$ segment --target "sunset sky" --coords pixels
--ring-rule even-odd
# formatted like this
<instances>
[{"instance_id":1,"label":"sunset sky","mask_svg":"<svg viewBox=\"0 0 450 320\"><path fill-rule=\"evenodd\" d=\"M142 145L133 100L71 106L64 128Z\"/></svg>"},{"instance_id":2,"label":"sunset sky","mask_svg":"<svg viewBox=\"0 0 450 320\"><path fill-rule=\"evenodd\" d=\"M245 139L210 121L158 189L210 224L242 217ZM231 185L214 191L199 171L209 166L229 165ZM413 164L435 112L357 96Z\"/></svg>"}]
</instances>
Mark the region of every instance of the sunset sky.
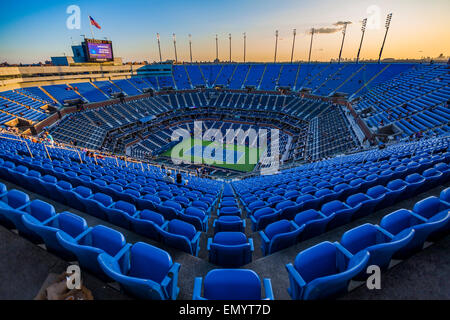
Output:
<instances>
[{"instance_id":1,"label":"sunset sky","mask_svg":"<svg viewBox=\"0 0 450 320\"><path fill-rule=\"evenodd\" d=\"M159 59L155 33L160 32L163 59L174 59L172 32L177 36L178 61L189 61L188 33L192 34L194 61L212 61L215 57L215 34L219 34L219 59L229 60L228 32L232 34L232 61L243 61L243 32L247 32L247 61L273 61L275 41L275 30L279 30L278 61L290 61L292 41L292 29L297 28L294 60L307 60L310 37L308 33L311 28L336 29L336 32L316 34L311 59L321 61L327 61L338 56L343 33L334 24L340 21L349 21L342 58L355 58L361 35L361 20L367 16L369 21L361 55L362 59L377 59L385 31L384 26L386 15L392 11L393 15L383 58L405 58L436 57L441 54L450 55L450 0L257 0L226 0L222 1L180 0L165 1L141 0L75 1L49 0L44 1L2 1L0 5L0 62L19 63L31 63L48 60L51 56L72 55L70 44L81 42L83 34L90 38L89 14L102 26L101 30L94 29L95 37L99 39L107 38L113 41L114 54L126 61L154 61ZM69 30L66 26L67 15L66 10L69 5L78 5L81 10L81 29Z\"/></svg>"}]
</instances>

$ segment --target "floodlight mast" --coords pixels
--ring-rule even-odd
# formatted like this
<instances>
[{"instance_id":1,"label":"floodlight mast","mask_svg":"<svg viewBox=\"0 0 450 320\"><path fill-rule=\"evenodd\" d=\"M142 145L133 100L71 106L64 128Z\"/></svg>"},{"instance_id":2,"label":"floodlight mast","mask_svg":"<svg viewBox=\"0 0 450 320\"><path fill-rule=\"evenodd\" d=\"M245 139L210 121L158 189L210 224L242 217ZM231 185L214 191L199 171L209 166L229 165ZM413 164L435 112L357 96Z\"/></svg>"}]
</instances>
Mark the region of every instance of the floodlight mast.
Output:
<instances>
[{"instance_id":1,"label":"floodlight mast","mask_svg":"<svg viewBox=\"0 0 450 320\"><path fill-rule=\"evenodd\" d=\"M161 52L160 39L160 35L161 34L157 33L157 37L158 47L159 51L160 63L162 63L162 56Z\"/></svg>"},{"instance_id":2,"label":"floodlight mast","mask_svg":"<svg viewBox=\"0 0 450 320\"><path fill-rule=\"evenodd\" d=\"M173 34L173 41L174 45L175 59L175 63L177 63L177 56L176 41L176 36L174 32Z\"/></svg>"},{"instance_id":3,"label":"floodlight mast","mask_svg":"<svg viewBox=\"0 0 450 320\"><path fill-rule=\"evenodd\" d=\"M246 34L245 32L243 33L244 45L243 60L244 64L246 61Z\"/></svg>"},{"instance_id":4,"label":"floodlight mast","mask_svg":"<svg viewBox=\"0 0 450 320\"><path fill-rule=\"evenodd\" d=\"M389 13L387 16L385 26L386 30L382 45L379 56L378 63L382 62L381 61L381 58L385 43L389 29L391 20L392 18L392 13Z\"/></svg>"},{"instance_id":5,"label":"floodlight mast","mask_svg":"<svg viewBox=\"0 0 450 320\"><path fill-rule=\"evenodd\" d=\"M294 50L295 44L296 33L296 29L293 29L293 42L292 46L291 59L291 63L293 63Z\"/></svg>"},{"instance_id":6,"label":"floodlight mast","mask_svg":"<svg viewBox=\"0 0 450 320\"><path fill-rule=\"evenodd\" d=\"M359 62L359 59L362 46L365 33L367 22L367 18L364 18L362 21L362 28L361 26L362 35L358 51L356 60L356 64L360 63Z\"/></svg>"},{"instance_id":7,"label":"floodlight mast","mask_svg":"<svg viewBox=\"0 0 450 320\"><path fill-rule=\"evenodd\" d=\"M192 35L190 34L188 35L189 39L189 43L190 55L190 60L191 64L193 63L192 52Z\"/></svg>"},{"instance_id":8,"label":"floodlight mast","mask_svg":"<svg viewBox=\"0 0 450 320\"><path fill-rule=\"evenodd\" d=\"M231 45L231 41L232 37L230 32L229 35L229 61L231 64L232 58L232 52Z\"/></svg>"},{"instance_id":9,"label":"floodlight mast","mask_svg":"<svg viewBox=\"0 0 450 320\"><path fill-rule=\"evenodd\" d=\"M341 61L342 52L345 39L346 31L348 23L349 22L345 22L342 30L343 36L340 50L339 54L338 63L342 62Z\"/></svg>"},{"instance_id":10,"label":"floodlight mast","mask_svg":"<svg viewBox=\"0 0 450 320\"><path fill-rule=\"evenodd\" d=\"M277 55L278 38L279 33L278 30L276 30L275 35L276 39L275 46L274 63L276 63Z\"/></svg>"},{"instance_id":11,"label":"floodlight mast","mask_svg":"<svg viewBox=\"0 0 450 320\"><path fill-rule=\"evenodd\" d=\"M313 42L313 38L315 31L315 30L313 27L311 30L311 37L310 48L309 52L308 63L310 63L311 59L311 55Z\"/></svg>"},{"instance_id":12,"label":"floodlight mast","mask_svg":"<svg viewBox=\"0 0 450 320\"><path fill-rule=\"evenodd\" d=\"M216 61L218 61L218 37L217 33L215 38L216 48Z\"/></svg>"}]
</instances>

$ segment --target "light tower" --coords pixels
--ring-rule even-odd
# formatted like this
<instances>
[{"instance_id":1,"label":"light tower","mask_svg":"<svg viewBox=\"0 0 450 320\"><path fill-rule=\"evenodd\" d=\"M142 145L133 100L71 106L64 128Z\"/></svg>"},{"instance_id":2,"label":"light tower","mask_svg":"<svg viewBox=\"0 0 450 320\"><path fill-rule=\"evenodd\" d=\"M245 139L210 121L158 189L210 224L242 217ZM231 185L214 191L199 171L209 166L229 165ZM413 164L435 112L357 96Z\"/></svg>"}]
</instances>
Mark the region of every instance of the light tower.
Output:
<instances>
[{"instance_id":1,"label":"light tower","mask_svg":"<svg viewBox=\"0 0 450 320\"><path fill-rule=\"evenodd\" d=\"M192 56L192 38L191 34L188 35L189 41L190 57L190 59L191 65L193 61Z\"/></svg>"},{"instance_id":2,"label":"light tower","mask_svg":"<svg viewBox=\"0 0 450 320\"><path fill-rule=\"evenodd\" d=\"M384 47L388 32L390 25L390 24L392 17L392 13L389 13L387 16L385 26L386 30L384 38L380 52L379 56L378 63L380 63L382 54Z\"/></svg>"},{"instance_id":3,"label":"light tower","mask_svg":"<svg viewBox=\"0 0 450 320\"><path fill-rule=\"evenodd\" d=\"M362 20L362 28L361 26L362 35L358 51L356 61L357 65L359 62L360 53L364 37L367 23L367 18L366 18Z\"/></svg>"},{"instance_id":4,"label":"light tower","mask_svg":"<svg viewBox=\"0 0 450 320\"><path fill-rule=\"evenodd\" d=\"M311 59L311 55L313 42L313 38L315 31L315 30L313 27L311 30L311 39L309 52L308 63L310 63Z\"/></svg>"},{"instance_id":5,"label":"light tower","mask_svg":"<svg viewBox=\"0 0 450 320\"><path fill-rule=\"evenodd\" d=\"M176 36L174 32L173 34L173 41L174 45L175 59L175 63L177 63L177 56L176 41Z\"/></svg>"},{"instance_id":6,"label":"light tower","mask_svg":"<svg viewBox=\"0 0 450 320\"><path fill-rule=\"evenodd\" d=\"M343 36L340 50L339 54L338 63L342 62L341 61L341 57L344 43L348 22L345 22L342 30Z\"/></svg>"},{"instance_id":7,"label":"light tower","mask_svg":"<svg viewBox=\"0 0 450 320\"><path fill-rule=\"evenodd\" d=\"M157 33L157 37L158 47L159 51L160 63L162 63L161 46L160 48L160 37L159 33Z\"/></svg>"},{"instance_id":8,"label":"light tower","mask_svg":"<svg viewBox=\"0 0 450 320\"><path fill-rule=\"evenodd\" d=\"M279 33L277 29L275 33L276 40L275 47L274 62L275 63L276 63L277 53L278 37Z\"/></svg>"},{"instance_id":9,"label":"light tower","mask_svg":"<svg viewBox=\"0 0 450 320\"><path fill-rule=\"evenodd\" d=\"M293 29L293 42L292 46L291 59L291 64L293 61L294 49L295 45L296 31L296 29Z\"/></svg>"},{"instance_id":10,"label":"light tower","mask_svg":"<svg viewBox=\"0 0 450 320\"><path fill-rule=\"evenodd\" d=\"M231 45L231 41L232 37L230 32L229 35L229 60L230 64L232 60L232 54Z\"/></svg>"},{"instance_id":11,"label":"light tower","mask_svg":"<svg viewBox=\"0 0 450 320\"><path fill-rule=\"evenodd\" d=\"M216 61L218 61L218 37L217 33L215 38L216 48Z\"/></svg>"},{"instance_id":12,"label":"light tower","mask_svg":"<svg viewBox=\"0 0 450 320\"><path fill-rule=\"evenodd\" d=\"M244 64L246 61L246 34L244 31L243 35L244 45L243 60Z\"/></svg>"}]
</instances>

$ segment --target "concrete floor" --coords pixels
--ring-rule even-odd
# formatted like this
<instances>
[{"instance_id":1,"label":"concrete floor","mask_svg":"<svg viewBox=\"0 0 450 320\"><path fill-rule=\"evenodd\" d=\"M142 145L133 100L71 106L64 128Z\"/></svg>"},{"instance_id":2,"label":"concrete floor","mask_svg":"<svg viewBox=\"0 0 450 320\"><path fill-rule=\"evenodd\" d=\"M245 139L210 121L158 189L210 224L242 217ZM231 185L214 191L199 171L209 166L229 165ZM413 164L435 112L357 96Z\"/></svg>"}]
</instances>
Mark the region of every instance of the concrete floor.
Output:
<instances>
[{"instance_id":1,"label":"concrete floor","mask_svg":"<svg viewBox=\"0 0 450 320\"><path fill-rule=\"evenodd\" d=\"M369 291L362 283L351 282L350 288L354 289L341 299L450 299L450 235L437 243L433 244L407 260L399 263L395 261L396 265L382 274L382 290ZM41 287L50 272L62 273L70 263L46 251L42 246L38 246L22 238L14 232L0 226L0 299L33 299ZM403 201L391 207L376 212L371 215L266 257L261 255L259 234L251 232L249 219L247 222L246 234L254 240L255 250L252 262L241 268L248 268L257 272L261 278L271 278L275 299L290 299L287 290L289 282L285 264L292 262L300 251L323 241L338 241L345 231L365 223L378 223L384 215L400 208L412 209L413 205L419 200L432 195L437 195L449 184L428 191L412 199ZM30 195L30 199L41 199L54 205L57 212L71 211L85 218L90 226L100 224L109 226L123 233L128 243L143 241L163 249L169 253L174 261L181 264L179 279L180 293L177 299L186 300L191 299L195 277L202 277L210 270L218 268L208 262L206 247L207 238L212 236L212 223L215 213L211 219L208 234L202 234L200 245L201 249L197 258L193 256L151 240L119 227L36 194L27 191L6 181L1 181L10 189L14 188L25 191ZM89 273L82 270L85 285L92 291L95 299L128 299L127 295L120 291L117 283L105 283Z\"/></svg>"}]
</instances>

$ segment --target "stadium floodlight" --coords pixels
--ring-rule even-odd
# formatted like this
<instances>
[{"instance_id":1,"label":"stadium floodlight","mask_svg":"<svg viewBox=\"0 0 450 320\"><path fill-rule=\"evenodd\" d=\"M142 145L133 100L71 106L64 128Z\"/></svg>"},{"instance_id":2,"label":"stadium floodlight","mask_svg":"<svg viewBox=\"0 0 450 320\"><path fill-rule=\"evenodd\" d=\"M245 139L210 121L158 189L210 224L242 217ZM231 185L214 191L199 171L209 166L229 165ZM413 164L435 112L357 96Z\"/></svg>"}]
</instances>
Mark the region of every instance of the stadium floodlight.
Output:
<instances>
[{"instance_id":1,"label":"stadium floodlight","mask_svg":"<svg viewBox=\"0 0 450 320\"><path fill-rule=\"evenodd\" d=\"M378 62L379 63L381 62L381 58L385 43L387 36L391 21L392 17L392 13L389 13L387 16L385 26L385 30L386 28L385 34L382 45L380 50Z\"/></svg>"},{"instance_id":2,"label":"stadium floodlight","mask_svg":"<svg viewBox=\"0 0 450 320\"><path fill-rule=\"evenodd\" d=\"M343 26L343 27L342 31L343 35L341 46L338 59L338 63L342 62L341 61L341 57L344 43L348 22L345 22Z\"/></svg>"},{"instance_id":3,"label":"stadium floodlight","mask_svg":"<svg viewBox=\"0 0 450 320\"><path fill-rule=\"evenodd\" d=\"M215 37L216 49L216 62L218 62L218 35L217 33Z\"/></svg>"},{"instance_id":4,"label":"stadium floodlight","mask_svg":"<svg viewBox=\"0 0 450 320\"><path fill-rule=\"evenodd\" d=\"M277 53L278 39L279 33L277 29L275 32L275 35L276 39L275 46L274 63L276 63L277 55Z\"/></svg>"},{"instance_id":5,"label":"stadium floodlight","mask_svg":"<svg viewBox=\"0 0 450 320\"><path fill-rule=\"evenodd\" d=\"M367 18L364 18L362 21L362 28L361 26L362 35L358 51L356 61L357 65L359 62L360 53L363 42L364 37L367 24Z\"/></svg>"},{"instance_id":6,"label":"stadium floodlight","mask_svg":"<svg viewBox=\"0 0 450 320\"><path fill-rule=\"evenodd\" d=\"M243 61L245 64L246 60L246 34L244 31L243 36L244 42L244 46Z\"/></svg>"},{"instance_id":7,"label":"stadium floodlight","mask_svg":"<svg viewBox=\"0 0 450 320\"><path fill-rule=\"evenodd\" d=\"M173 41L174 45L175 59L175 63L177 63L177 56L176 41L176 36L174 32L173 34Z\"/></svg>"},{"instance_id":8,"label":"stadium floodlight","mask_svg":"<svg viewBox=\"0 0 450 320\"><path fill-rule=\"evenodd\" d=\"M291 59L291 63L293 63L294 48L295 46L296 30L297 29L293 29L293 42L292 46Z\"/></svg>"},{"instance_id":9,"label":"stadium floodlight","mask_svg":"<svg viewBox=\"0 0 450 320\"><path fill-rule=\"evenodd\" d=\"M157 35L157 39L158 47L159 51L160 63L162 63L162 56L161 51L160 40L160 36L158 32Z\"/></svg>"},{"instance_id":10,"label":"stadium floodlight","mask_svg":"<svg viewBox=\"0 0 450 320\"><path fill-rule=\"evenodd\" d=\"M232 58L231 43L232 37L230 32L229 35L229 61L231 64Z\"/></svg>"},{"instance_id":11,"label":"stadium floodlight","mask_svg":"<svg viewBox=\"0 0 450 320\"><path fill-rule=\"evenodd\" d=\"M313 42L313 38L315 31L315 30L313 27L310 32L311 32L311 39L309 52L308 63L310 63L311 59L311 55Z\"/></svg>"},{"instance_id":12,"label":"stadium floodlight","mask_svg":"<svg viewBox=\"0 0 450 320\"><path fill-rule=\"evenodd\" d=\"M190 57L190 59L191 65L193 61L192 56L192 35L190 34L188 35L189 41Z\"/></svg>"}]
</instances>

